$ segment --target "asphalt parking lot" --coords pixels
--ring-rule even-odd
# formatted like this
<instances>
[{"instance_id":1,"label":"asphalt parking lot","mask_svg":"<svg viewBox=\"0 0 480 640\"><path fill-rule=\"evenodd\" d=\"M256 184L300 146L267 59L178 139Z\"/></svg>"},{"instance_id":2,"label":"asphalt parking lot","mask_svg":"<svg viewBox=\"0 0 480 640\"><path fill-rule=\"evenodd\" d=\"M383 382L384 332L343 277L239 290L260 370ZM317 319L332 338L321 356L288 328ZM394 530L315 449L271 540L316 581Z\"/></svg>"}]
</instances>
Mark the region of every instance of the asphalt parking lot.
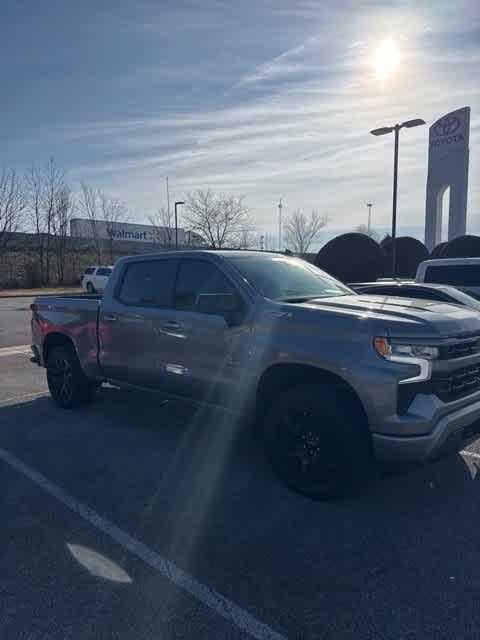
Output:
<instances>
[{"instance_id":1,"label":"asphalt parking lot","mask_svg":"<svg viewBox=\"0 0 480 640\"><path fill-rule=\"evenodd\" d=\"M0 300L0 478L2 489L0 540L0 638L5 639L128 638L143 639L245 638L354 639L478 638L480 633L480 483L480 444L469 445L467 452L404 474L385 477L361 497L339 504L319 504L290 493L274 479L264 462L252 425L231 415L146 395L103 389L91 406L74 412L57 409L47 396L44 372L28 361L28 300Z\"/></svg>"}]
</instances>

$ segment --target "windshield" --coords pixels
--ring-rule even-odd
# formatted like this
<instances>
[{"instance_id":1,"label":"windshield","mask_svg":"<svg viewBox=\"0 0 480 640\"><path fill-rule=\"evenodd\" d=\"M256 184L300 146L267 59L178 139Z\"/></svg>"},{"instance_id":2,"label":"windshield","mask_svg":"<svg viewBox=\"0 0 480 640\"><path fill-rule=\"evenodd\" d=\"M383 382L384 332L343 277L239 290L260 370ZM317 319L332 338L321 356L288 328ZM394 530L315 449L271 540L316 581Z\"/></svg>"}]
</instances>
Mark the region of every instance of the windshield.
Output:
<instances>
[{"instance_id":1,"label":"windshield","mask_svg":"<svg viewBox=\"0 0 480 640\"><path fill-rule=\"evenodd\" d=\"M275 256L233 255L227 257L234 265L248 282L264 297L277 301L300 302L316 298L322 298L355 294L352 290L316 267L302 260L283 256Z\"/></svg>"}]
</instances>

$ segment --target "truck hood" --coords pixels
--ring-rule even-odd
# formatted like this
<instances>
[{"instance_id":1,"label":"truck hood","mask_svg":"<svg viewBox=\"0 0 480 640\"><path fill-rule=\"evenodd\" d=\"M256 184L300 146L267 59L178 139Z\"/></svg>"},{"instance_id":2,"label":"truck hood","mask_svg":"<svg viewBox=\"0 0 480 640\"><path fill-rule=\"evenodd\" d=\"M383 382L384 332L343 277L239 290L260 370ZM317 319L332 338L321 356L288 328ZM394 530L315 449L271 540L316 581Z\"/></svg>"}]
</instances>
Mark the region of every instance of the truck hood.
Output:
<instances>
[{"instance_id":1,"label":"truck hood","mask_svg":"<svg viewBox=\"0 0 480 640\"><path fill-rule=\"evenodd\" d=\"M316 299L303 303L288 306L300 307L306 311L337 315L339 322L353 316L356 320L360 321L363 328L389 334L393 337L423 337L434 338L461 337L480 333L480 314L463 306L434 301L375 295L349 295L320 299Z\"/></svg>"}]
</instances>

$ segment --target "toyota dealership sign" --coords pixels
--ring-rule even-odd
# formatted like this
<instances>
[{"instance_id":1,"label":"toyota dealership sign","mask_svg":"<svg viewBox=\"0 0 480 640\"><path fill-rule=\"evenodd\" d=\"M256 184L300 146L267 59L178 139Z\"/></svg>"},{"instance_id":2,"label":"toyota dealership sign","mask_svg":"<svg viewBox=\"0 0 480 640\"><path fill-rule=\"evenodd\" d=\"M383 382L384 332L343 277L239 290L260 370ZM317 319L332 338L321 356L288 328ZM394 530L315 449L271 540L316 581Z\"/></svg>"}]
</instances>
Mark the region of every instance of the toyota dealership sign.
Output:
<instances>
[{"instance_id":1,"label":"toyota dealership sign","mask_svg":"<svg viewBox=\"0 0 480 640\"><path fill-rule=\"evenodd\" d=\"M425 242L430 250L442 240L442 225L448 225L448 241L466 233L466 228L468 188L469 147L470 108L465 107L444 115L431 125L429 132L429 148L426 199ZM444 196L449 188L449 205L448 212L443 212Z\"/></svg>"},{"instance_id":2,"label":"toyota dealership sign","mask_svg":"<svg viewBox=\"0 0 480 640\"><path fill-rule=\"evenodd\" d=\"M444 151L448 152L449 148L455 148L468 145L469 117L469 111L462 109L446 115L439 119L430 127L429 146L431 152L443 154Z\"/></svg>"}]
</instances>

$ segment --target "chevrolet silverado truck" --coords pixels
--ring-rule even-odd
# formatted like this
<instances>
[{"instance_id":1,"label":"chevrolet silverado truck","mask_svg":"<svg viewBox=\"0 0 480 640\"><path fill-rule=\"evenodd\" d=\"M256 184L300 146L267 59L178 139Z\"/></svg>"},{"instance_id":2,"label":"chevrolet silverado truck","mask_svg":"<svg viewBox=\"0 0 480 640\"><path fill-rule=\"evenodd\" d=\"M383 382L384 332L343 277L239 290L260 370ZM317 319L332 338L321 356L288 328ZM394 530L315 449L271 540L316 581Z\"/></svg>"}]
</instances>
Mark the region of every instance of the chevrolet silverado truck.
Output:
<instances>
[{"instance_id":1,"label":"chevrolet silverado truck","mask_svg":"<svg viewBox=\"0 0 480 640\"><path fill-rule=\"evenodd\" d=\"M186 251L122 258L117 263L102 297L40 297L32 303L33 360L45 368L52 399L62 408L74 408L91 400L97 387L106 382L122 387L147 389L241 411L255 411L267 455L275 472L289 487L317 499L331 499L358 485L376 462L396 465L427 460L456 449L473 433L473 425L480 417L480 315L465 307L427 300L358 295L328 274L302 260L279 254L239 251Z\"/></svg>"}]
</instances>

